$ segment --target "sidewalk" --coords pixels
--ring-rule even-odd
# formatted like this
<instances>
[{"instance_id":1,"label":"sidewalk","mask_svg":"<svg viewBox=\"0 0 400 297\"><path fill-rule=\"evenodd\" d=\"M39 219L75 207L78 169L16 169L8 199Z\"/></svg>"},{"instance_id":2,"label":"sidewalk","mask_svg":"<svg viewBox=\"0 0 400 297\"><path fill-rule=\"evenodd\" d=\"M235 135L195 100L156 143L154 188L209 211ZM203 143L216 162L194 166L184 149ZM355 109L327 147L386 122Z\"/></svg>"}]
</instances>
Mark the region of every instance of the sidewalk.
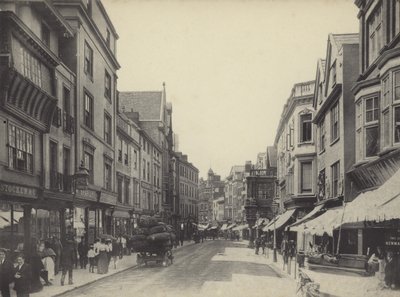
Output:
<instances>
[{"instance_id":1,"label":"sidewalk","mask_svg":"<svg viewBox=\"0 0 400 297\"><path fill-rule=\"evenodd\" d=\"M136 253L133 253L129 256L125 256L117 262L117 269L114 269L113 264L111 263L107 274L89 273L88 267L87 265L87 269L73 269L73 285L68 285L68 275L66 276L65 280L65 285L61 287L60 281L61 277L61 273L58 273L53 281L51 286L44 286L42 291L35 293L31 294L31 296L36 297L41 297L56 296L70 291L80 287L110 276L115 274L126 270L136 266Z\"/></svg>"},{"instance_id":2,"label":"sidewalk","mask_svg":"<svg viewBox=\"0 0 400 297\"><path fill-rule=\"evenodd\" d=\"M399 296L400 292L397 290L382 289L379 280L375 277L372 276L368 277L343 272L343 273L334 270L330 271L309 270L305 268L301 268L311 279L320 285L321 296L340 297L346 297L350 296L355 297L392 297ZM261 257L265 257L268 264L275 270L281 274L298 281L298 266L294 259L292 259L289 272L287 265L283 270L283 257L277 252L277 263L273 262L273 250L267 249L267 255L258 255Z\"/></svg>"},{"instance_id":3,"label":"sidewalk","mask_svg":"<svg viewBox=\"0 0 400 297\"><path fill-rule=\"evenodd\" d=\"M89 273L88 267L85 269L73 269L73 285L68 285L68 274L66 277L64 286L61 286L60 280L61 278L61 273L57 274L55 278L52 282L52 286L44 286L42 291L35 293L30 294L30 296L35 297L41 297L58 296L62 294L73 290L89 284L99 280L127 270L133 268L137 266L136 259L136 253L133 253L129 256L125 256L117 262L117 269L113 269L113 263L110 264L109 270L107 274ZM185 242L183 246L179 246L175 249L173 249L173 252L181 248L189 246L193 244L193 242ZM11 297L15 297L16 295L14 290L11 290Z\"/></svg>"}]
</instances>

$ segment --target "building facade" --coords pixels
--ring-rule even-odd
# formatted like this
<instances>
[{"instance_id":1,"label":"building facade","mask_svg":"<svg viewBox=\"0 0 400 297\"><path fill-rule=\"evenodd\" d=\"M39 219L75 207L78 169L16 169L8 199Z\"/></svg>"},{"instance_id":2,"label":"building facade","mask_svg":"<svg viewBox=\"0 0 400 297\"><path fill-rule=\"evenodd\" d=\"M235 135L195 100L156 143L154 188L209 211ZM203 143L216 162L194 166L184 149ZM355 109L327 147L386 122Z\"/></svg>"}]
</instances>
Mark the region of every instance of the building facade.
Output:
<instances>
[{"instance_id":1,"label":"building facade","mask_svg":"<svg viewBox=\"0 0 400 297\"><path fill-rule=\"evenodd\" d=\"M199 182L198 178L199 174L199 170L191 163L188 161L188 157L177 151L176 156L177 175L179 187L178 186L179 215L179 220L185 225L184 232L186 238L190 238L193 233L194 229L194 224L197 224L199 221L198 217L199 215L199 188L198 186Z\"/></svg>"},{"instance_id":2,"label":"building facade","mask_svg":"<svg viewBox=\"0 0 400 297\"><path fill-rule=\"evenodd\" d=\"M53 236L62 237L72 222L71 218L73 194L73 185L71 177L75 173L74 159L74 117L75 75L60 57L60 44L74 37L74 31L60 13L50 3L27 1L20 3L4 0L0 5L0 118L2 122L0 133L6 137L0 148L0 197L2 222L0 232L0 247L11 249L26 247L25 251L29 254L29 247L38 239L46 239Z\"/></svg>"},{"instance_id":3,"label":"building facade","mask_svg":"<svg viewBox=\"0 0 400 297\"><path fill-rule=\"evenodd\" d=\"M74 38L67 40L60 45L60 55L65 57L65 63L76 75L76 89L75 104L76 108L75 159L75 167L79 167L82 162L89 172L89 187L84 190L76 189L74 210L75 216L81 218L81 224L86 227L84 236L87 243L93 243L95 238L104 233L111 226L106 224L112 222L112 209L116 204L117 196L115 175L116 159L114 147L116 142L116 117L117 79L116 73L120 66L116 58L116 44L118 36L101 2L92 0L86 1L73 0L68 2L55 0L53 3L74 30Z\"/></svg>"},{"instance_id":4,"label":"building facade","mask_svg":"<svg viewBox=\"0 0 400 297\"><path fill-rule=\"evenodd\" d=\"M279 189L280 207L282 212L287 209L293 212L291 219L302 217L307 211L311 209L316 200L316 156L314 127L312 123L315 113L312 106L315 82L312 81L301 83L296 83L292 89L291 94L284 107L278 127L274 145L277 150L277 177Z\"/></svg>"},{"instance_id":5,"label":"building facade","mask_svg":"<svg viewBox=\"0 0 400 297\"><path fill-rule=\"evenodd\" d=\"M140 128L150 136L157 146L161 148L162 152L162 156L160 156L161 164L161 207L160 214L166 222L173 224L173 210L175 185L173 177L174 175L173 169L175 168L172 163L174 158L173 149L172 113L172 105L166 102L166 95L165 84L163 84L163 91L129 92L121 92L119 96L119 110L128 114L134 112L139 113L139 118Z\"/></svg>"},{"instance_id":6,"label":"building facade","mask_svg":"<svg viewBox=\"0 0 400 297\"><path fill-rule=\"evenodd\" d=\"M224 209L225 207L224 214L225 220L232 222L241 221L242 217L241 207L242 205L242 193L244 189L244 178L245 166L235 165L237 166L232 166L230 173L225 180L225 196Z\"/></svg>"},{"instance_id":7,"label":"building facade","mask_svg":"<svg viewBox=\"0 0 400 297\"><path fill-rule=\"evenodd\" d=\"M200 180L199 187L199 222L202 224L213 223L213 202L214 198L216 198L224 196L225 182L221 180L220 176L215 174L211 168L208 172L207 180Z\"/></svg>"},{"instance_id":8,"label":"building facade","mask_svg":"<svg viewBox=\"0 0 400 297\"><path fill-rule=\"evenodd\" d=\"M332 206L341 205L343 200L350 201L356 196L352 186L352 181L345 175L355 162L355 139L354 135L355 121L354 115L355 111L354 98L351 89L358 76L358 34L330 34L328 38L326 59L318 61L313 107L315 111L314 122L317 128L317 132L314 142L317 149L317 204L329 202Z\"/></svg>"}]
</instances>

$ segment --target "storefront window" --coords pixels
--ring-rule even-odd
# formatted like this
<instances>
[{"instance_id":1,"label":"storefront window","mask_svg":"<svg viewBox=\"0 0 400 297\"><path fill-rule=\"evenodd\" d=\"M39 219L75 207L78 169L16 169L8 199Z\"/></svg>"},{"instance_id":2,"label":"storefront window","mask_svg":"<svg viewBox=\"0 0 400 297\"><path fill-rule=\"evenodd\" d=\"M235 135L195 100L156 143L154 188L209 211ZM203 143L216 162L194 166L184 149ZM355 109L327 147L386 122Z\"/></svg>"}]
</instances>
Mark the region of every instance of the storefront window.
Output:
<instances>
[{"instance_id":1,"label":"storefront window","mask_svg":"<svg viewBox=\"0 0 400 297\"><path fill-rule=\"evenodd\" d=\"M77 207L75 207L74 210L74 225L75 233L78 238L84 236L85 234L85 222L86 224L85 215L85 208Z\"/></svg>"},{"instance_id":2,"label":"storefront window","mask_svg":"<svg viewBox=\"0 0 400 297\"><path fill-rule=\"evenodd\" d=\"M24 216L22 206L17 204L0 203L0 248L4 248L8 250L15 250L19 247L20 250L23 250L24 234Z\"/></svg>"}]
</instances>

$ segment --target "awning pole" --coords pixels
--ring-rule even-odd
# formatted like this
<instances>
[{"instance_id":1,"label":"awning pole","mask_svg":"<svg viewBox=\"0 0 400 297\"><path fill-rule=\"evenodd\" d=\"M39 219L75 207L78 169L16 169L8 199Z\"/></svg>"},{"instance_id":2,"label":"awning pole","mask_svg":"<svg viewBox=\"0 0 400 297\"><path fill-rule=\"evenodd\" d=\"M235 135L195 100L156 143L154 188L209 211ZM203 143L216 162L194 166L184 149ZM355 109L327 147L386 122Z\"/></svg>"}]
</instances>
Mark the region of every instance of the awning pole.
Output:
<instances>
[{"instance_id":1,"label":"awning pole","mask_svg":"<svg viewBox=\"0 0 400 297\"><path fill-rule=\"evenodd\" d=\"M346 203L344 201L343 204L343 209L342 216L339 228L338 242L336 255L337 254L338 255L339 254L339 250L341 237L341 233L342 227L344 216ZM333 236L333 233L332 234Z\"/></svg>"}]
</instances>

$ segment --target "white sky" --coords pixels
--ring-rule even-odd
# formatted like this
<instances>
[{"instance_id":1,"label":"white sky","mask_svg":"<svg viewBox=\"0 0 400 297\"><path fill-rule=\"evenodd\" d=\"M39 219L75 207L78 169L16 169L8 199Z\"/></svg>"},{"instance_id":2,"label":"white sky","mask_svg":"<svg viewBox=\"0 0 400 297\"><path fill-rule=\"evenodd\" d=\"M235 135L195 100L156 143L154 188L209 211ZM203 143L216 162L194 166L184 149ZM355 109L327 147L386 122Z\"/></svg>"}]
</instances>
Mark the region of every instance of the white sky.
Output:
<instances>
[{"instance_id":1,"label":"white sky","mask_svg":"<svg viewBox=\"0 0 400 297\"><path fill-rule=\"evenodd\" d=\"M102 0L120 37L117 47L117 57L122 67L118 74L118 90L126 91L162 90L162 81L166 82L167 100L173 104L173 129L179 136L179 148L200 171L200 176L206 176L210 164L215 172L225 178L233 165L243 165L246 160L255 161L258 152L265 151L266 147L273 144L280 115L294 83L315 79L317 58L325 58L326 42L329 33L351 33L358 32L357 8L352 0L281 0L251 1L227 0L223 1L131 0Z\"/></svg>"}]
</instances>

